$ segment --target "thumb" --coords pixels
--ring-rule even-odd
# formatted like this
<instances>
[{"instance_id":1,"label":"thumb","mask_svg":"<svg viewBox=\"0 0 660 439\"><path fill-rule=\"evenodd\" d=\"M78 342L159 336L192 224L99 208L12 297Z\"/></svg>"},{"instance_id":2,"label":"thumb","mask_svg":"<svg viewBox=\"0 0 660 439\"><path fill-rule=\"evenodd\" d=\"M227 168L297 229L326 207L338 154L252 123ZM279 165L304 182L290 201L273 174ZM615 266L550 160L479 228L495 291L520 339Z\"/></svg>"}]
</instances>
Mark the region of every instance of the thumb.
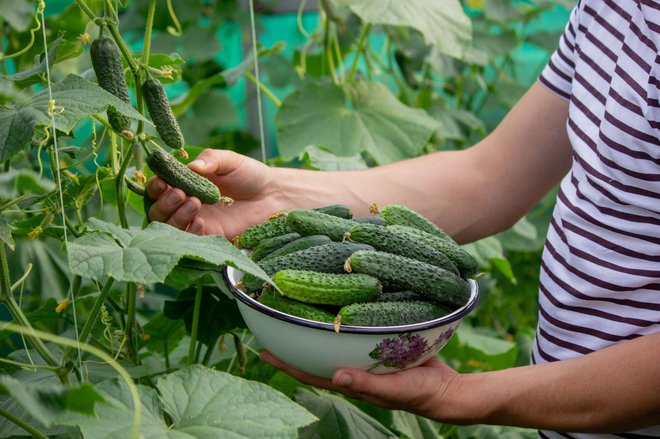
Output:
<instances>
[{"instance_id":1,"label":"thumb","mask_svg":"<svg viewBox=\"0 0 660 439\"><path fill-rule=\"evenodd\" d=\"M200 153L196 159L189 163L189 168L195 172L204 175L214 174L218 176L226 175L238 169L244 162L246 157L232 151L222 150L206 149Z\"/></svg>"}]
</instances>

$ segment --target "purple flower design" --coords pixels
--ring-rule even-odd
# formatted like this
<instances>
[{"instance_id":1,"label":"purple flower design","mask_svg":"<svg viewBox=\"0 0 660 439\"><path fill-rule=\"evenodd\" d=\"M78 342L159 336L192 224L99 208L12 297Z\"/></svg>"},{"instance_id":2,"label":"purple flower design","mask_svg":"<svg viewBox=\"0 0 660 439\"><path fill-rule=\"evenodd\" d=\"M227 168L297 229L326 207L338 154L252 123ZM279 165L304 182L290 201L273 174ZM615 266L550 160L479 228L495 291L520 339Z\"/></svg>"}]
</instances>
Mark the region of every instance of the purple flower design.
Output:
<instances>
[{"instance_id":1,"label":"purple flower design","mask_svg":"<svg viewBox=\"0 0 660 439\"><path fill-rule=\"evenodd\" d=\"M370 357L379 361L370 368L370 370L382 364L387 367L403 368L408 364L417 360L430 349L427 340L420 335L404 334L396 338L387 338L381 341L369 354Z\"/></svg>"},{"instance_id":2,"label":"purple flower design","mask_svg":"<svg viewBox=\"0 0 660 439\"><path fill-rule=\"evenodd\" d=\"M451 327L445 331L433 342L432 346L435 347L443 344L449 340L452 336L456 329L456 327Z\"/></svg>"}]
</instances>

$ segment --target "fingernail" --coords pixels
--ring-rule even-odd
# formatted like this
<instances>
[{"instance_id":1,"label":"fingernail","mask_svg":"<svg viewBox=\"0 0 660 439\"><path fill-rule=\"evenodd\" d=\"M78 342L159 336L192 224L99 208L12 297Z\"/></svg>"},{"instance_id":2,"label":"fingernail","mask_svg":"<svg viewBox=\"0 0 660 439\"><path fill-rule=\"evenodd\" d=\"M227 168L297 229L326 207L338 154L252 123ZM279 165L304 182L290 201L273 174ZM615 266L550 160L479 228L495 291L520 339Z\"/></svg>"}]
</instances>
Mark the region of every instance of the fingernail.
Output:
<instances>
[{"instance_id":1,"label":"fingernail","mask_svg":"<svg viewBox=\"0 0 660 439\"><path fill-rule=\"evenodd\" d=\"M351 375L347 374L348 373L344 373L339 375L336 379L336 384L340 386L347 386L351 384L352 379Z\"/></svg>"},{"instance_id":2,"label":"fingernail","mask_svg":"<svg viewBox=\"0 0 660 439\"><path fill-rule=\"evenodd\" d=\"M201 225L199 222L195 221L196 222L192 222L188 231L194 234L198 234L201 230Z\"/></svg>"},{"instance_id":3,"label":"fingernail","mask_svg":"<svg viewBox=\"0 0 660 439\"><path fill-rule=\"evenodd\" d=\"M186 213L191 214L195 213L197 211L197 207L194 202L190 201L188 201L184 204L183 208Z\"/></svg>"},{"instance_id":4,"label":"fingernail","mask_svg":"<svg viewBox=\"0 0 660 439\"><path fill-rule=\"evenodd\" d=\"M178 192L174 191L173 191L169 193L167 197L169 203L172 204L178 204L180 201L180 197Z\"/></svg>"},{"instance_id":5,"label":"fingernail","mask_svg":"<svg viewBox=\"0 0 660 439\"><path fill-rule=\"evenodd\" d=\"M202 159L195 159L189 164L199 168L204 168L206 164L206 161Z\"/></svg>"}]
</instances>

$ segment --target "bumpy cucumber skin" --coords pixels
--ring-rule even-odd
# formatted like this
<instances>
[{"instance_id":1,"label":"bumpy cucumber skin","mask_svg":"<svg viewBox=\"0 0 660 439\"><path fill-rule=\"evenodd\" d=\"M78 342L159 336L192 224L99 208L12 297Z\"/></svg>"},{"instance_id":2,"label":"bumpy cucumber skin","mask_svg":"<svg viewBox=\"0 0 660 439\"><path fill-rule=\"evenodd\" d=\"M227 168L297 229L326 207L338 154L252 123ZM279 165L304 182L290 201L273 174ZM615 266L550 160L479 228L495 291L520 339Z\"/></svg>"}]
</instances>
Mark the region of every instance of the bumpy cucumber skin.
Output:
<instances>
[{"instance_id":1,"label":"bumpy cucumber skin","mask_svg":"<svg viewBox=\"0 0 660 439\"><path fill-rule=\"evenodd\" d=\"M256 246L250 255L253 260L256 261L263 259L284 246L301 238L301 235L294 232L269 238L262 241Z\"/></svg>"},{"instance_id":2,"label":"bumpy cucumber skin","mask_svg":"<svg viewBox=\"0 0 660 439\"><path fill-rule=\"evenodd\" d=\"M352 220L359 223L364 224L372 224L380 226L387 226L388 222L382 217L378 215L369 215L371 216L359 217L353 217Z\"/></svg>"},{"instance_id":3,"label":"bumpy cucumber skin","mask_svg":"<svg viewBox=\"0 0 660 439\"><path fill-rule=\"evenodd\" d=\"M335 321L341 325L360 326L378 326L382 327L404 325L419 323L436 319L444 316L448 314L449 310L430 302L420 301L410 301L406 302L385 302L357 303L345 306L341 308Z\"/></svg>"},{"instance_id":4,"label":"bumpy cucumber skin","mask_svg":"<svg viewBox=\"0 0 660 439\"><path fill-rule=\"evenodd\" d=\"M291 233L295 233L288 225L284 216L282 216L255 225L248 228L239 236L238 243L241 248L256 248L257 245L264 240Z\"/></svg>"},{"instance_id":5,"label":"bumpy cucumber skin","mask_svg":"<svg viewBox=\"0 0 660 439\"><path fill-rule=\"evenodd\" d=\"M271 290L266 290L259 296L258 301L264 305L287 314L309 320L327 323L333 323L335 316L327 311L318 308L312 305L295 301L287 298L278 293Z\"/></svg>"},{"instance_id":6,"label":"bumpy cucumber skin","mask_svg":"<svg viewBox=\"0 0 660 439\"><path fill-rule=\"evenodd\" d=\"M289 233L296 232L287 224L286 212L283 212L284 215L278 217L252 226L245 230L239 237L238 243L241 248L255 248L262 240ZM315 208L310 210L341 218L348 219L352 216L352 211L344 205L336 204Z\"/></svg>"},{"instance_id":7,"label":"bumpy cucumber skin","mask_svg":"<svg viewBox=\"0 0 660 439\"><path fill-rule=\"evenodd\" d=\"M340 274L322 273L311 271L289 269L278 271L273 277L273 282L286 297L306 303L324 305L334 305L341 306L354 303L375 301L382 293L382 286L377 278L369 275L359 274Z\"/></svg>"},{"instance_id":8,"label":"bumpy cucumber skin","mask_svg":"<svg viewBox=\"0 0 660 439\"><path fill-rule=\"evenodd\" d=\"M352 227L359 224L351 220L332 216L321 212L310 210L291 210L287 216L287 222L291 229L304 236L313 235L327 235L331 240L339 242L344 239L344 234Z\"/></svg>"},{"instance_id":9,"label":"bumpy cucumber skin","mask_svg":"<svg viewBox=\"0 0 660 439\"><path fill-rule=\"evenodd\" d=\"M361 242L373 246L375 249L386 252L408 257L432 264L445 269L458 275L459 271L453 262L443 253L433 247L426 244L410 238L410 236L393 229L372 224L360 224L351 228L347 237L350 241Z\"/></svg>"},{"instance_id":10,"label":"bumpy cucumber skin","mask_svg":"<svg viewBox=\"0 0 660 439\"><path fill-rule=\"evenodd\" d=\"M121 56L117 47L111 38L101 37L94 40L90 46L90 55L93 69L96 75L98 84L102 88L128 104L131 104L127 83L126 84ZM130 129L130 119L115 110L107 109L108 121L113 129L119 132Z\"/></svg>"},{"instance_id":11,"label":"bumpy cucumber skin","mask_svg":"<svg viewBox=\"0 0 660 439\"><path fill-rule=\"evenodd\" d=\"M414 211L405 206L397 204L391 204L381 208L379 215L385 219L389 225L402 225L417 228L440 238L453 241L453 239L440 228L429 220L417 212Z\"/></svg>"},{"instance_id":12,"label":"bumpy cucumber skin","mask_svg":"<svg viewBox=\"0 0 660 439\"><path fill-rule=\"evenodd\" d=\"M326 273L344 273L344 263L350 255L359 250L373 250L373 247L364 244L352 243L344 243L332 242L332 243L321 245L280 256L260 261L259 265L269 276L273 276L278 271L289 269L295 269L321 272ZM257 277L247 274L243 278L243 286L247 292L253 292L259 290L263 285L263 281Z\"/></svg>"},{"instance_id":13,"label":"bumpy cucumber skin","mask_svg":"<svg viewBox=\"0 0 660 439\"><path fill-rule=\"evenodd\" d=\"M357 251L350 256L345 265L346 271L360 273L369 274L391 284L396 285L403 289L411 290L424 296L428 299L449 307L453 309L465 305L470 297L470 286L464 279L446 270L424 262L398 255L376 251Z\"/></svg>"},{"instance_id":14,"label":"bumpy cucumber skin","mask_svg":"<svg viewBox=\"0 0 660 439\"><path fill-rule=\"evenodd\" d=\"M463 278L469 278L475 275L479 269L477 261L466 251L458 245L455 241L443 239L413 227L398 225L392 225L387 227L401 233L409 235L411 238L427 244L435 248L443 253L455 264Z\"/></svg>"},{"instance_id":15,"label":"bumpy cucumber skin","mask_svg":"<svg viewBox=\"0 0 660 439\"><path fill-rule=\"evenodd\" d=\"M285 245L274 251L264 258L264 260L280 256L313 247L330 243L333 242L326 235L313 235L302 237L296 233L299 238Z\"/></svg>"},{"instance_id":16,"label":"bumpy cucumber skin","mask_svg":"<svg viewBox=\"0 0 660 439\"><path fill-rule=\"evenodd\" d=\"M152 171L171 186L180 189L189 196L196 196L203 204L214 204L218 202L221 195L219 189L211 181L189 169L187 166L180 162L171 154L160 150L155 150L147 158L146 163Z\"/></svg>"},{"instance_id":17,"label":"bumpy cucumber skin","mask_svg":"<svg viewBox=\"0 0 660 439\"><path fill-rule=\"evenodd\" d=\"M183 135L176 118L173 113L166 94L161 83L157 79L151 78L145 81L142 85L142 93L150 115L153 122L159 135L165 144L173 149L181 149L184 145L184 140Z\"/></svg>"},{"instance_id":18,"label":"bumpy cucumber skin","mask_svg":"<svg viewBox=\"0 0 660 439\"><path fill-rule=\"evenodd\" d=\"M426 301L425 297L419 294L412 291L407 290L398 291L384 292L377 298L376 302L386 302L409 301Z\"/></svg>"}]
</instances>

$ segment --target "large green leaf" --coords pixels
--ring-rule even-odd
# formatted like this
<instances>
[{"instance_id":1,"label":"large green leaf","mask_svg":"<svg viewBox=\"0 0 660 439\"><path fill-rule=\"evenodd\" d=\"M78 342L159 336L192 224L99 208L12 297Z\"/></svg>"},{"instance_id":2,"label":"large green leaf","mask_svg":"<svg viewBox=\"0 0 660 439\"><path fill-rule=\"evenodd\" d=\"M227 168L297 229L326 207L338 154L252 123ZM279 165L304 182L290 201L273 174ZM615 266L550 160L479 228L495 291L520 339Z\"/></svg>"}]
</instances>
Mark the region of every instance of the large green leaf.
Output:
<instances>
[{"instance_id":1,"label":"large green leaf","mask_svg":"<svg viewBox=\"0 0 660 439\"><path fill-rule=\"evenodd\" d=\"M40 194L55 189L55 185L52 181L45 178L41 178L37 173L29 170L15 170L13 169L6 172L0 173L0 199L10 199L15 197L20 194L27 192L35 194Z\"/></svg>"},{"instance_id":2,"label":"large green leaf","mask_svg":"<svg viewBox=\"0 0 660 439\"><path fill-rule=\"evenodd\" d=\"M338 156L352 156L365 150L380 164L392 162L418 155L433 133L440 125L423 110L409 107L403 104L382 84L374 82L360 82L342 87L327 83L309 83L286 98L276 116L278 143L281 155L288 161L297 157L310 145L322 145Z\"/></svg>"},{"instance_id":3,"label":"large green leaf","mask_svg":"<svg viewBox=\"0 0 660 439\"><path fill-rule=\"evenodd\" d=\"M99 113L110 107L131 118L137 119L151 123L146 119L130 105L99 87L98 85L88 81L77 75L69 75L61 82L52 85L52 98L55 102L55 129L65 132L70 132L78 121L91 115ZM0 162L4 162L30 143L35 130L39 127L50 126L51 120L49 111L50 101L48 90L44 90L30 99L27 103L18 105L11 108L5 107L0 107Z\"/></svg>"},{"instance_id":4,"label":"large green leaf","mask_svg":"<svg viewBox=\"0 0 660 439\"><path fill-rule=\"evenodd\" d=\"M94 404L104 400L91 384L84 384L74 387L66 387L54 384L49 385L30 383L24 383L7 375L0 375L0 395L7 395L14 399L30 416L45 426L51 426L55 417L66 411L73 411L90 415L94 413Z\"/></svg>"},{"instance_id":5,"label":"large green leaf","mask_svg":"<svg viewBox=\"0 0 660 439\"><path fill-rule=\"evenodd\" d=\"M388 439L396 436L390 430L343 398L326 392L317 390L311 391L300 387L296 392L295 401L302 405L319 418L318 422L301 429L299 439L333 438L352 439Z\"/></svg>"},{"instance_id":6,"label":"large green leaf","mask_svg":"<svg viewBox=\"0 0 660 439\"><path fill-rule=\"evenodd\" d=\"M178 261L184 257L217 265L229 265L267 280L268 276L259 267L224 238L216 235L199 236L188 233L163 223L152 222L144 229L135 228L123 229L115 225L93 218L87 224L92 231L71 242L68 246L68 260L72 273L96 280L109 276L119 281L147 283L163 282Z\"/></svg>"},{"instance_id":7,"label":"large green leaf","mask_svg":"<svg viewBox=\"0 0 660 439\"><path fill-rule=\"evenodd\" d=\"M142 413L140 433L145 439L225 438L229 439L276 438L296 438L297 429L314 421L314 416L282 394L261 383L251 381L201 366L192 366L162 377L157 384L158 391L144 386L139 386L142 408ZM57 419L60 424L79 426L85 439L110 439L130 437L134 416L133 404L125 382L107 381L96 386L107 402L97 405L97 417L69 413ZM169 415L173 425L166 424L163 410Z\"/></svg>"},{"instance_id":8,"label":"large green leaf","mask_svg":"<svg viewBox=\"0 0 660 439\"><path fill-rule=\"evenodd\" d=\"M484 368L493 369L502 369L514 366L517 354L517 347L515 343L501 338L486 332L480 328L474 328L466 324L460 326L455 335L459 345L462 347L462 360L470 360Z\"/></svg>"},{"instance_id":9,"label":"large green leaf","mask_svg":"<svg viewBox=\"0 0 660 439\"><path fill-rule=\"evenodd\" d=\"M194 437L243 438L296 438L298 428L308 425L316 420L315 416L282 394L261 383L245 380L229 374L212 370L201 366L194 366L173 373L159 380L157 386L160 392L161 402L173 421L173 429Z\"/></svg>"},{"instance_id":10,"label":"large green leaf","mask_svg":"<svg viewBox=\"0 0 660 439\"><path fill-rule=\"evenodd\" d=\"M364 21L377 24L412 27L422 33L426 42L434 45L444 52L456 57L462 57L469 44L471 36L471 22L465 13L459 0L362 0L334 0L337 4L348 7Z\"/></svg>"},{"instance_id":11,"label":"large green leaf","mask_svg":"<svg viewBox=\"0 0 660 439\"><path fill-rule=\"evenodd\" d=\"M404 411L396 410L391 413L393 413L393 428L404 434L406 438L413 439L442 439L443 437L439 432L439 425L433 420L412 414Z\"/></svg>"},{"instance_id":12,"label":"large green leaf","mask_svg":"<svg viewBox=\"0 0 660 439\"><path fill-rule=\"evenodd\" d=\"M34 12L34 2L27 0L0 0L0 19L6 20L11 27L18 31L23 31L27 29L31 23Z\"/></svg>"},{"instance_id":13,"label":"large green leaf","mask_svg":"<svg viewBox=\"0 0 660 439\"><path fill-rule=\"evenodd\" d=\"M348 157L343 157L332 154L327 148L321 146L311 145L304 150L301 158L309 169L326 171L349 170L366 169L368 166L362 157L359 153Z\"/></svg>"}]
</instances>

